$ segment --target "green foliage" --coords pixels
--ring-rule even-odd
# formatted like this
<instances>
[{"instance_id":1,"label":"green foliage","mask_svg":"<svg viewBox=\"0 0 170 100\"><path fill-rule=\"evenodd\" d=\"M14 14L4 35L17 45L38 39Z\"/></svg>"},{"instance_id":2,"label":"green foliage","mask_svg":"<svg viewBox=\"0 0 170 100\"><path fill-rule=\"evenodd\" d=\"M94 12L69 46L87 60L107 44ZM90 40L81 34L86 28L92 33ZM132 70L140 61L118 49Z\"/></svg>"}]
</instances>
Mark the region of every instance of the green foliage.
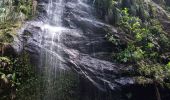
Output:
<instances>
[{"instance_id":1,"label":"green foliage","mask_svg":"<svg viewBox=\"0 0 170 100\"><path fill-rule=\"evenodd\" d=\"M131 16L129 13L129 10L126 8L121 11L121 16L119 26L120 29L128 35L131 36L130 41L127 41L127 45L125 48L121 49L120 49L118 53L114 55L114 58L116 58L118 62L132 64L135 66L137 66L137 73L138 71L141 76L146 76L144 77L149 78L155 81L161 82L170 75L169 66L169 62L167 65L164 63L160 61L162 53L169 52L170 48L170 42L169 44L170 39L167 34L163 31L162 27L158 20L149 18L151 19L146 23L143 23L143 22L140 18L135 16ZM120 40L113 37L115 36L108 34L107 37L107 39L113 43L120 43Z\"/></svg>"},{"instance_id":2,"label":"green foliage","mask_svg":"<svg viewBox=\"0 0 170 100\"><path fill-rule=\"evenodd\" d=\"M166 75L169 80L170 80L170 63L169 61L165 68L166 70Z\"/></svg>"},{"instance_id":3,"label":"green foliage","mask_svg":"<svg viewBox=\"0 0 170 100\"><path fill-rule=\"evenodd\" d=\"M12 21L17 20L21 21L19 20L25 19L23 18L19 15L24 14L26 15L26 18L30 18L32 15L32 0L18 0L20 1L12 0L2 0L0 3L0 22L3 23L7 21ZM19 3L16 3L17 2Z\"/></svg>"},{"instance_id":4,"label":"green foliage","mask_svg":"<svg viewBox=\"0 0 170 100\"><path fill-rule=\"evenodd\" d=\"M0 81L1 79L0 83L4 82L5 84L1 87L0 85L0 88L2 88L2 93L6 91L8 91L5 95L0 93L0 96L4 96L4 100L8 99L6 98L11 98L10 95L12 90L15 92L13 92L15 95L16 89L17 89L22 85L20 84L24 84L25 82L33 77L34 77L34 70L29 63L29 55L27 53L23 53L22 56L13 58L14 57L0 57ZM7 87L7 86L10 88L3 88L3 87Z\"/></svg>"},{"instance_id":5,"label":"green foliage","mask_svg":"<svg viewBox=\"0 0 170 100\"><path fill-rule=\"evenodd\" d=\"M20 26L23 20L31 18L33 16L32 13L32 0L19 0L17 4L16 5L15 0L2 0L0 3L0 45L3 46L1 45L5 43L9 43L13 42L13 37L16 32L16 31ZM26 16L23 16L24 15Z\"/></svg>"},{"instance_id":6,"label":"green foliage","mask_svg":"<svg viewBox=\"0 0 170 100\"><path fill-rule=\"evenodd\" d=\"M165 66L163 65L158 64L154 64L150 63L152 64L148 64L145 62L139 62L138 65L139 65L139 69L138 70L140 74L146 77L153 79L154 81L163 82L164 82L165 76L165 71L166 73Z\"/></svg>"},{"instance_id":7,"label":"green foliage","mask_svg":"<svg viewBox=\"0 0 170 100\"><path fill-rule=\"evenodd\" d=\"M117 60L118 60L125 63L130 62L135 62L143 59L144 57L145 52L140 48L138 47L133 46L135 45L128 45L128 47L127 48L116 55L117 57L116 56Z\"/></svg>"},{"instance_id":8,"label":"green foliage","mask_svg":"<svg viewBox=\"0 0 170 100\"><path fill-rule=\"evenodd\" d=\"M24 53L23 52L22 56L12 57L3 57L3 53L7 45L9 45L13 42L14 38L13 38L15 35L18 28L20 28L22 22L27 19L31 18L33 15L32 11L33 9L33 4L32 0L0 0L0 52L2 53L0 57L0 84L4 83L4 85L0 86L1 91L0 95L1 97L0 99L6 100L10 98L10 94L14 94L15 96L16 88L20 87L20 84L24 84L24 82L33 77L34 77L34 69L30 66L29 62L29 58L28 54ZM12 93L10 92L13 91Z\"/></svg>"},{"instance_id":9,"label":"green foliage","mask_svg":"<svg viewBox=\"0 0 170 100\"><path fill-rule=\"evenodd\" d=\"M9 97L10 90L11 92L10 88L11 89L19 84L18 82L18 78L17 80L15 72L13 69L13 65L11 60L7 57L0 57L0 84L4 83L4 84L0 86L2 93L6 91L7 91L9 92L4 95L7 95L3 98L6 99ZM10 87L8 88L3 88L5 87ZM0 94L1 97L3 95L1 94Z\"/></svg>"},{"instance_id":10,"label":"green foliage","mask_svg":"<svg viewBox=\"0 0 170 100\"><path fill-rule=\"evenodd\" d=\"M124 32L126 32L126 33L131 35L132 37L133 35L133 41L128 43L128 44L127 48L119 53L118 53L117 57L118 55L118 60L120 60L122 62L134 62L140 60L144 58L145 52L146 51L142 50L142 45L140 46L138 42L140 42L144 39L145 39L147 35L148 29L143 28L141 24L141 20L139 18L135 17L131 17L128 12L128 10L126 7L123 11L122 9L122 15L120 23L120 25Z\"/></svg>"},{"instance_id":11,"label":"green foliage","mask_svg":"<svg viewBox=\"0 0 170 100\"><path fill-rule=\"evenodd\" d=\"M0 57L0 69L1 73L7 72L5 73L11 73L12 69L11 60L9 58L5 57Z\"/></svg>"},{"instance_id":12,"label":"green foliage","mask_svg":"<svg viewBox=\"0 0 170 100\"><path fill-rule=\"evenodd\" d=\"M107 36L105 36L109 42L113 43L115 45L119 45L120 44L120 40L115 37L113 37L115 36L109 33L107 34L105 35Z\"/></svg>"},{"instance_id":13,"label":"green foliage","mask_svg":"<svg viewBox=\"0 0 170 100\"><path fill-rule=\"evenodd\" d=\"M129 14L132 16L136 16L140 19L142 20L140 21L147 23L150 19L151 18L156 18L160 16L156 13L159 13L159 6L158 9L155 5L148 1L138 0L95 0L95 6L98 13L101 18L106 19L104 20L111 24L116 25L119 23L121 10L122 9L126 8L129 9ZM166 8L168 9L167 5Z\"/></svg>"}]
</instances>

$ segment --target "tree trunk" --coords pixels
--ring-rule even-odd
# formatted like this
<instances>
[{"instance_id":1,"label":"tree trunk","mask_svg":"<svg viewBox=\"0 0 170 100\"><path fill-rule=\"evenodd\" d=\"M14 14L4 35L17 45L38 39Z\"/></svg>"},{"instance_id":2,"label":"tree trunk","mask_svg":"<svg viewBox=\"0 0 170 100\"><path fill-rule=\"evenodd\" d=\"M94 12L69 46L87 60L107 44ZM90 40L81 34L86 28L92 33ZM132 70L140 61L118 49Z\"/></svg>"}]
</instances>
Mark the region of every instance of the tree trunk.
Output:
<instances>
[{"instance_id":1,"label":"tree trunk","mask_svg":"<svg viewBox=\"0 0 170 100\"><path fill-rule=\"evenodd\" d=\"M32 15L35 15L37 4L37 0L32 0Z\"/></svg>"},{"instance_id":2,"label":"tree trunk","mask_svg":"<svg viewBox=\"0 0 170 100\"><path fill-rule=\"evenodd\" d=\"M154 83L155 90L156 94L156 98L157 100L161 100L161 98L159 90L156 83Z\"/></svg>"}]
</instances>

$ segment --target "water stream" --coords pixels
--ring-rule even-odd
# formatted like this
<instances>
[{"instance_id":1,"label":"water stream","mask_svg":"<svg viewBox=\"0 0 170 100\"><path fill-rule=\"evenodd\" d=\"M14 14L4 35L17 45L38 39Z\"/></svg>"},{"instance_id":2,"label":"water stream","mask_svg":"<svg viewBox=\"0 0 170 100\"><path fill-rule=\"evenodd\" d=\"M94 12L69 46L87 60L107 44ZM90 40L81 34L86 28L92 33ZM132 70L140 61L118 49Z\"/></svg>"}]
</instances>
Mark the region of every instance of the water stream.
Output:
<instances>
[{"instance_id":1,"label":"water stream","mask_svg":"<svg viewBox=\"0 0 170 100\"><path fill-rule=\"evenodd\" d=\"M96 19L93 4L96 0L90 1L92 0L43 0L39 2L38 9L38 15L36 19L26 23L24 27L22 28L19 41L24 41L24 45L21 44L18 49L24 46L27 51L30 52L31 56L32 63L36 65L38 71L37 74L41 79L41 81L36 88L34 92L36 92L36 100L113 100L113 95L110 91L118 88L120 84L129 84L133 83L133 80L128 79L115 76L121 71L123 66L119 66L107 60L108 56L112 50L112 45L104 38L108 30L116 33L116 30L111 26L100 21ZM26 36L25 33L28 33L32 35ZM117 77L117 81L113 80Z\"/></svg>"}]
</instances>

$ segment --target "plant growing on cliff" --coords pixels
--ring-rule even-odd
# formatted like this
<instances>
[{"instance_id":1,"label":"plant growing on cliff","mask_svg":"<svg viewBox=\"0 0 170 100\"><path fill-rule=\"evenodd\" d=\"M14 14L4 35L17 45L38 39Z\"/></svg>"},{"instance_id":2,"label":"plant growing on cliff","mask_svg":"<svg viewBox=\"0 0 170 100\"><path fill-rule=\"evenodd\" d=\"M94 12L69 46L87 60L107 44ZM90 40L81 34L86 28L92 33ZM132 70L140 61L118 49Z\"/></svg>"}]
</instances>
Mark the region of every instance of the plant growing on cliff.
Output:
<instances>
[{"instance_id":1,"label":"plant growing on cliff","mask_svg":"<svg viewBox=\"0 0 170 100\"><path fill-rule=\"evenodd\" d=\"M20 56L11 54L14 53L11 43L13 42L15 34L16 34L18 28L20 28L22 22L27 19L31 18L35 13L33 11L35 7L32 6L35 5L33 1L34 0L0 0L0 54L0 88L2 91L0 92L1 100L14 99L16 95L16 87L17 89L19 85L24 83L26 81L32 77L34 77L33 70L29 63L29 59L28 55L24 53Z\"/></svg>"},{"instance_id":2,"label":"plant growing on cliff","mask_svg":"<svg viewBox=\"0 0 170 100\"><path fill-rule=\"evenodd\" d=\"M28 79L32 79L36 80L35 77L34 69L31 66L29 62L29 55L27 53L23 52L24 53L20 56L14 57L0 57L0 84L1 84L0 88L2 91L0 94L0 96L3 96L3 98L0 98L0 99L4 100L11 99L9 100L13 99L12 100L16 98L17 89L20 89L20 85L22 85L28 81L30 80Z\"/></svg>"},{"instance_id":3,"label":"plant growing on cliff","mask_svg":"<svg viewBox=\"0 0 170 100\"><path fill-rule=\"evenodd\" d=\"M119 25L120 29L131 37L129 41L128 40L125 48L119 50L119 52L115 55L114 55L117 60L118 61L122 63L131 64L137 67L136 70L139 75L143 76L152 80L153 83L155 84L157 92L159 95L157 85L160 84L165 83L164 79L167 79L169 76L170 75L169 70L169 62L167 65L167 62L163 62L161 56L166 52L170 52L167 50L170 50L170 46L169 42L170 38L168 36L163 30L158 20L154 19L150 19L150 20L147 24L142 22L142 21L139 17L133 16L130 15L128 9L126 8L121 11L120 25L119 23ZM116 42L112 40L115 40L112 35L108 35L110 40L108 41Z\"/></svg>"}]
</instances>

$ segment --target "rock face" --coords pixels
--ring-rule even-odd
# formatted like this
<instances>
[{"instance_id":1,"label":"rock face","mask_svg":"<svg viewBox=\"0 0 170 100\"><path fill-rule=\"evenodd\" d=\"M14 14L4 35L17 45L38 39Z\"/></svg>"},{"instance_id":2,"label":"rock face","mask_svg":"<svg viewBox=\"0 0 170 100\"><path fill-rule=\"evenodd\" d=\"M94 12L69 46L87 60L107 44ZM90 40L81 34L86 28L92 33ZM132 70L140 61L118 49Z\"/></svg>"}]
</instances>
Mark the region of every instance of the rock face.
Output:
<instances>
[{"instance_id":1,"label":"rock face","mask_svg":"<svg viewBox=\"0 0 170 100\"><path fill-rule=\"evenodd\" d=\"M24 48L26 50L31 53L32 59L32 63L36 64L41 71L44 71L47 66L48 70L45 71L49 77L57 72L56 70L67 70L72 69L83 77L89 80L95 86L99 88L100 90L105 91L108 89L115 90L122 86L127 86L135 83L134 77L128 77L128 73L134 70L130 67L126 67L126 69L124 65L119 65L107 59L114 48L112 44L107 41L105 37L108 31L118 35L116 28L113 27L102 22L95 18L95 14L94 9L90 0L63 0L65 1L59 0L40 0L38 8L39 9L38 16L35 20L26 23L18 36L17 43L14 45L17 50L20 51Z\"/></svg>"}]
</instances>

